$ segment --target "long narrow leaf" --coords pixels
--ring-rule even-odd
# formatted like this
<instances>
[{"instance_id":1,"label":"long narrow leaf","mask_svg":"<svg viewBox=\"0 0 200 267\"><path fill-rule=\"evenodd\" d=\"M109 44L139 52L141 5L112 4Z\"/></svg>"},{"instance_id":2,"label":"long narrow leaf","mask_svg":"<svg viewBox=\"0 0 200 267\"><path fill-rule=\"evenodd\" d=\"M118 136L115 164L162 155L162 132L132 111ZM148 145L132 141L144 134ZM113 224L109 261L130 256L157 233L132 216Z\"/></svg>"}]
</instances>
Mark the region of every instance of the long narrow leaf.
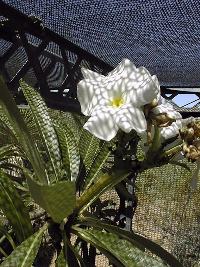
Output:
<instances>
[{"instance_id":1,"label":"long narrow leaf","mask_svg":"<svg viewBox=\"0 0 200 267\"><path fill-rule=\"evenodd\" d=\"M45 103L40 95L35 90L25 83L26 82L21 81L20 84L22 88L22 89L33 115L33 118L38 126L38 130L40 133L45 145L47 153L48 153L52 168L54 175L56 180L59 180L59 174L61 157L58 140L57 137L51 118L48 112L48 109Z\"/></svg>"},{"instance_id":2,"label":"long narrow leaf","mask_svg":"<svg viewBox=\"0 0 200 267\"><path fill-rule=\"evenodd\" d=\"M42 236L46 228L46 227L47 226L43 227L37 232L33 235L31 236L19 245L6 259L0 266L3 267L32 267L33 262L37 254L42 238Z\"/></svg>"},{"instance_id":3,"label":"long narrow leaf","mask_svg":"<svg viewBox=\"0 0 200 267\"><path fill-rule=\"evenodd\" d=\"M10 144L6 145L5 145L1 147L0 148L0 159L4 158L2 157L7 157L12 156L15 151L16 151L16 147Z\"/></svg>"},{"instance_id":4,"label":"long narrow leaf","mask_svg":"<svg viewBox=\"0 0 200 267\"><path fill-rule=\"evenodd\" d=\"M116 234L120 237L125 239L132 243L133 245L140 249L144 251L147 249L159 257L168 264L172 267L182 267L182 266L179 262L174 256L157 244L150 240L140 235L133 233L135 232L130 232L119 228L119 227L108 224L101 221L93 217L82 217L80 221L83 225L85 225L93 227L99 229L104 229L112 233Z\"/></svg>"},{"instance_id":5,"label":"long narrow leaf","mask_svg":"<svg viewBox=\"0 0 200 267\"><path fill-rule=\"evenodd\" d=\"M100 148L100 140L93 135L89 132L83 129L82 133L80 137L79 150L80 148L80 155L82 159L84 165L86 169L86 174L90 169L92 164Z\"/></svg>"},{"instance_id":6,"label":"long narrow leaf","mask_svg":"<svg viewBox=\"0 0 200 267\"><path fill-rule=\"evenodd\" d=\"M92 240L93 239L88 240L83 237L80 233L76 227L73 227L74 229L73 233L77 235L78 237L79 235L80 240L82 239L89 243L95 248L108 258L110 262L112 262L114 266L119 267L124 267L124 265L111 253L107 250L103 248L102 247L102 246L98 244L99 243Z\"/></svg>"},{"instance_id":7,"label":"long narrow leaf","mask_svg":"<svg viewBox=\"0 0 200 267\"><path fill-rule=\"evenodd\" d=\"M63 130L61 127L56 127L56 131L58 135L60 147L62 155L63 167L66 172L67 172L67 176L71 181L75 181L78 175L79 171L80 158L77 144L74 136L72 132L69 128L65 126Z\"/></svg>"},{"instance_id":8,"label":"long narrow leaf","mask_svg":"<svg viewBox=\"0 0 200 267\"><path fill-rule=\"evenodd\" d=\"M43 183L47 183L48 180L46 175L44 166L43 161L38 152L35 144L31 137L31 136L25 123L7 87L1 76L0 79L0 105L2 108L8 119L14 130L18 140L30 161L38 178Z\"/></svg>"},{"instance_id":9,"label":"long narrow leaf","mask_svg":"<svg viewBox=\"0 0 200 267\"><path fill-rule=\"evenodd\" d=\"M95 181L98 177L99 176L104 165L106 161L111 153L111 150L109 149L111 145L111 143L109 142L103 142L95 158L87 175L86 176L85 183L87 186L87 188L91 186L91 184L95 182Z\"/></svg>"},{"instance_id":10,"label":"long narrow leaf","mask_svg":"<svg viewBox=\"0 0 200 267\"><path fill-rule=\"evenodd\" d=\"M56 267L68 267L68 264L67 264L65 259L63 250L62 250L58 257L56 261Z\"/></svg>"},{"instance_id":11,"label":"long narrow leaf","mask_svg":"<svg viewBox=\"0 0 200 267\"><path fill-rule=\"evenodd\" d=\"M107 173L101 176L96 182L96 183L91 186L91 187L84 191L80 198L77 200L77 204L76 208L79 212L83 212L85 210L101 195L107 190L113 187L128 176L129 172L125 170L119 170L116 172L111 173L113 174L109 174Z\"/></svg>"},{"instance_id":12,"label":"long narrow leaf","mask_svg":"<svg viewBox=\"0 0 200 267\"><path fill-rule=\"evenodd\" d=\"M81 228L76 228L76 232L81 238L90 243L97 245L101 252L101 248L107 251L108 251L114 256L126 267L161 267L168 266L163 263L154 259L154 258L145 253L134 246L128 241L125 239L120 238L117 234L110 233L103 231L91 229L86 230Z\"/></svg>"},{"instance_id":13,"label":"long narrow leaf","mask_svg":"<svg viewBox=\"0 0 200 267\"><path fill-rule=\"evenodd\" d=\"M72 112L65 112L53 110L49 110L49 113L54 123L55 124L64 128L65 128L65 126L71 130L77 142L78 143L83 130L83 124L85 123L86 119L86 117Z\"/></svg>"},{"instance_id":14,"label":"long narrow leaf","mask_svg":"<svg viewBox=\"0 0 200 267\"><path fill-rule=\"evenodd\" d=\"M1 171L0 172L0 207L7 218L11 224L12 225L17 237L18 241L21 242L25 239L32 234L32 226L30 220L30 218L25 206L20 197L18 193L10 180L6 174Z\"/></svg>"}]
</instances>

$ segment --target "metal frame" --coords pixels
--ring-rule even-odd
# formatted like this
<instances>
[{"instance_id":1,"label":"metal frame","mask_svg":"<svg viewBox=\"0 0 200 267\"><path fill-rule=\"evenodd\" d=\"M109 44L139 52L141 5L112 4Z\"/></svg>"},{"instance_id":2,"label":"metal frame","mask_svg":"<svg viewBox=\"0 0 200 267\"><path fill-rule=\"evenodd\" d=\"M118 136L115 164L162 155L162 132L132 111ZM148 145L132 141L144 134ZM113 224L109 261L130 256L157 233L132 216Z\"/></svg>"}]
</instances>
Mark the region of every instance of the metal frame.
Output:
<instances>
[{"instance_id":1,"label":"metal frame","mask_svg":"<svg viewBox=\"0 0 200 267\"><path fill-rule=\"evenodd\" d=\"M0 15L5 18L0 25L0 38L11 44L7 51L0 57L0 70L7 82L10 89L14 95L18 102L22 101L21 95L18 91L19 85L19 80L24 77L30 68L32 68L37 80L35 87L40 87L40 92L49 107L64 110L80 112L79 102L76 99L76 84L82 77L80 71L80 66L84 66L104 74L112 70L112 67L93 55L84 50L45 27L43 25L37 18L27 16L4 3L0 2ZM18 70L14 76L10 77L6 68L6 64L19 47L23 47L27 57L25 64ZM54 68L56 62L60 62L63 66L64 70L63 81L57 88L51 88L47 81L48 76ZM50 43L58 47L61 55L54 54L46 48ZM39 58L41 55L49 60L49 64L43 68ZM28 35L29 35L40 40L40 44L37 46L28 40ZM69 56L77 57L74 63L70 62ZM67 96L63 93L66 88L70 89ZM57 91L56 93L52 93L52 89Z\"/></svg>"},{"instance_id":2,"label":"metal frame","mask_svg":"<svg viewBox=\"0 0 200 267\"><path fill-rule=\"evenodd\" d=\"M107 73L114 68L90 53L81 48L54 32L43 26L42 22L38 18L31 16L27 16L3 2L0 2L0 15L4 18L0 24L0 37L9 44L8 48L3 54L0 59L0 71L3 75L18 104L23 104L25 101L22 94L19 90L19 83L20 79L25 77L30 69L33 71L36 79L36 83L32 84L35 88L39 88L41 94L49 107L66 111L80 112L80 107L76 97L76 86L78 82L82 77L80 70L82 66L89 68L103 74ZM22 66L19 67L14 75L9 75L6 65L19 48L23 48L27 58ZM195 94L200 98L200 93L196 90L185 91L180 88L169 88L161 86L161 92L164 97L170 101L178 94L182 93ZM60 84L52 87L47 78L53 73L56 63L60 63L64 71L63 71ZM193 116L197 117L199 113L193 109L182 109L180 111L184 117ZM53 53L51 49L48 49L49 43L53 46L57 47L57 53ZM45 58L48 64L43 67L41 61L41 57ZM64 92L68 89L67 93ZM30 41L30 35L32 41Z\"/></svg>"}]
</instances>

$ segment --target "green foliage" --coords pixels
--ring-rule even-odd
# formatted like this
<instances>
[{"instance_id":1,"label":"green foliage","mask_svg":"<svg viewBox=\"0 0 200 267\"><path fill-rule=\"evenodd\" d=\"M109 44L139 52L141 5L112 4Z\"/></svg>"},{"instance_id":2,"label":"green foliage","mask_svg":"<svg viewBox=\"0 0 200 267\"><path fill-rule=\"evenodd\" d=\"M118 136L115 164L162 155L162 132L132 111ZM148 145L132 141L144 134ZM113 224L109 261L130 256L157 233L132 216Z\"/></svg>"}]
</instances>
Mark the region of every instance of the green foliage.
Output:
<instances>
[{"instance_id":1,"label":"green foliage","mask_svg":"<svg viewBox=\"0 0 200 267\"><path fill-rule=\"evenodd\" d=\"M0 207L9 223L9 228L5 228L6 222L0 229L2 236L0 240L0 253L7 258L0 266L32 266L37 254L38 249L46 251L49 246L53 247L54 255L61 254L53 261L58 267L67 266L90 266L91 251L99 250L116 266L157 266L167 266L155 259L144 251L147 249L161 258L174 267L179 267L178 262L159 246L144 238L121 229L110 218L106 221L97 213L97 203L101 203L100 198L103 193L117 185L128 176L131 172L136 171L127 159L122 157L117 159L119 166L112 164L111 168L104 168L111 153L112 142L103 142L82 128L85 118L75 114L49 110L39 94L22 81L21 86L29 106L27 110L19 111L6 86L1 77L0 87L0 169ZM4 241L12 247L13 252L7 257L10 252L3 249ZM20 156L21 164L9 161ZM21 243L16 249L14 237ZM20 179L15 173L20 170ZM35 232L32 236L32 223ZM58 248L62 244L62 253ZM28 203L29 208L25 207L24 203ZM42 241L43 232L46 236ZM75 240L71 241L72 233ZM31 216L31 221L28 212L28 208ZM8 138L4 138L7 132ZM89 217L84 215L89 213ZM90 252L87 256L88 248ZM123 147L123 151L127 150Z\"/></svg>"},{"instance_id":2,"label":"green foliage","mask_svg":"<svg viewBox=\"0 0 200 267\"><path fill-rule=\"evenodd\" d=\"M22 80L20 84L21 86L24 94L31 110L32 111L33 119L37 125L37 129L40 134L42 139L43 139L43 144L45 144L46 151L48 155L51 165L52 171L54 175L53 181L54 179L59 180L60 163L61 159L60 151L57 136L47 108L44 102L39 94L25 83Z\"/></svg>"},{"instance_id":3,"label":"green foliage","mask_svg":"<svg viewBox=\"0 0 200 267\"><path fill-rule=\"evenodd\" d=\"M112 142L106 142L104 141L100 147L92 164L90 169L87 174L85 183L87 187L87 188L91 186L91 184L95 182L98 179L99 175L103 175L102 170L107 160L111 154L111 152L110 148L112 144Z\"/></svg>"},{"instance_id":4,"label":"green foliage","mask_svg":"<svg viewBox=\"0 0 200 267\"><path fill-rule=\"evenodd\" d=\"M4 226L0 226L0 232L1 236L0 240L0 244L2 244L2 242L6 239L7 239L14 250L16 247L15 243L11 235L12 230L7 231ZM0 246L1 251L0 249L0 252L4 255L6 255L6 258L8 256Z\"/></svg>"},{"instance_id":5,"label":"green foliage","mask_svg":"<svg viewBox=\"0 0 200 267\"><path fill-rule=\"evenodd\" d=\"M9 122L11 124L16 136L17 136L18 141L22 147L33 167L37 177L39 178L41 182L46 183L48 179L47 178L43 165L43 161L29 132L27 126L24 121L16 105L9 92L7 87L2 78L1 76L0 79L0 104L5 115L6 115Z\"/></svg>"},{"instance_id":6,"label":"green foliage","mask_svg":"<svg viewBox=\"0 0 200 267\"><path fill-rule=\"evenodd\" d=\"M100 143L101 141L93 135L87 131L85 130L83 130L81 135L79 145L80 155L83 163L82 166L83 169L83 165L86 171L86 175L90 169L93 162L100 148Z\"/></svg>"},{"instance_id":7,"label":"green foliage","mask_svg":"<svg viewBox=\"0 0 200 267\"><path fill-rule=\"evenodd\" d=\"M79 147L82 163L79 174L80 177L85 186L83 187L88 188L97 180L100 175L102 176L103 174L102 170L107 160L111 153L110 147L112 146L113 142L114 141L108 142L102 141L97 138L89 132L83 129L82 133L80 137Z\"/></svg>"},{"instance_id":8,"label":"green foliage","mask_svg":"<svg viewBox=\"0 0 200 267\"><path fill-rule=\"evenodd\" d=\"M50 185L41 185L36 182L33 180L27 175L28 183L31 194L36 203L38 203L43 209L47 211L55 222L59 223L70 214L72 213L73 209L75 206L75 185L74 183L69 181L57 182L56 184Z\"/></svg>"},{"instance_id":9,"label":"green foliage","mask_svg":"<svg viewBox=\"0 0 200 267\"><path fill-rule=\"evenodd\" d=\"M58 127L56 127L56 131L58 135L61 153L62 154L63 168L65 171L67 175L67 178L72 181L76 181L79 171L80 157L79 155L77 143L73 133L69 128L65 126L64 128Z\"/></svg>"},{"instance_id":10,"label":"green foliage","mask_svg":"<svg viewBox=\"0 0 200 267\"><path fill-rule=\"evenodd\" d=\"M10 144L0 147L0 165L4 163L10 158L16 156L20 157L21 156L18 150L14 145Z\"/></svg>"},{"instance_id":11,"label":"green foliage","mask_svg":"<svg viewBox=\"0 0 200 267\"><path fill-rule=\"evenodd\" d=\"M68 267L68 264L66 262L63 251L62 251L59 256L57 260L56 261L56 267Z\"/></svg>"},{"instance_id":12,"label":"green foliage","mask_svg":"<svg viewBox=\"0 0 200 267\"><path fill-rule=\"evenodd\" d=\"M60 128L65 128L65 127L69 128L72 132L75 138L77 143L79 143L80 137L82 133L83 129L83 126L86 121L86 118L83 116L82 115L71 112L64 112L56 110L49 110L49 115L50 113L51 118L57 126L62 127Z\"/></svg>"},{"instance_id":13,"label":"green foliage","mask_svg":"<svg viewBox=\"0 0 200 267\"><path fill-rule=\"evenodd\" d=\"M126 230L121 229L118 227L101 221L101 223L97 218L91 217L82 217L80 220L80 224L92 227L95 229L103 229L107 231L118 235L120 238L125 239L131 243L134 246L143 251L147 250L156 255L160 258L165 262L171 266L181 267L181 265L173 255L172 255L160 246L159 245L144 237L133 232L130 232Z\"/></svg>"},{"instance_id":14,"label":"green foliage","mask_svg":"<svg viewBox=\"0 0 200 267\"><path fill-rule=\"evenodd\" d=\"M20 197L12 183L6 174L1 171L0 172L0 207L3 211L10 223L13 227L15 231L15 233L19 242L21 242L29 236L32 232L32 228L29 215Z\"/></svg>"},{"instance_id":15,"label":"green foliage","mask_svg":"<svg viewBox=\"0 0 200 267\"><path fill-rule=\"evenodd\" d=\"M118 171L111 174L106 173L99 178L96 183L86 190L84 192L81 196L77 201L77 209L81 211L79 212L83 212L85 210L107 190L113 187L120 182L125 179L128 175L129 174L127 170L118 170Z\"/></svg>"},{"instance_id":16,"label":"green foliage","mask_svg":"<svg viewBox=\"0 0 200 267\"><path fill-rule=\"evenodd\" d=\"M42 236L46 228L46 227L47 226L43 227L37 232L33 235L31 236L19 245L6 259L0 266L3 267L32 267L32 265L38 250L41 242Z\"/></svg>"},{"instance_id":17,"label":"green foliage","mask_svg":"<svg viewBox=\"0 0 200 267\"><path fill-rule=\"evenodd\" d=\"M143 252L134 246L128 241L119 237L117 234L110 233L103 230L102 231L98 230L91 229L87 230L86 229L76 228L76 233L82 238L86 241L97 247L101 252L101 249L108 251L121 262L121 266L132 267L161 267L168 266L163 263L159 262Z\"/></svg>"}]
</instances>

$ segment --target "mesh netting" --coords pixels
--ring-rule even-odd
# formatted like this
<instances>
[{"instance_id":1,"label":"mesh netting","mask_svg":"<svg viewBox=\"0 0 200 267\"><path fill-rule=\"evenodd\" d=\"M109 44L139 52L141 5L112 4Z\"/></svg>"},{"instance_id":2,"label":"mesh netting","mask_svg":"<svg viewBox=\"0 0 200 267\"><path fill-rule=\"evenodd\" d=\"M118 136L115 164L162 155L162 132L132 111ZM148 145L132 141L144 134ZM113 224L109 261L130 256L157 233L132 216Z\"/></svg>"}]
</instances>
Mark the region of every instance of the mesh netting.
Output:
<instances>
[{"instance_id":1,"label":"mesh netting","mask_svg":"<svg viewBox=\"0 0 200 267\"><path fill-rule=\"evenodd\" d=\"M133 230L138 233L152 240L160 245L179 259L184 267L195 267L200 266L200 181L199 181L196 189L191 192L191 177L195 167L195 164L190 164L191 172L179 166L169 164L161 167L146 171L139 176L136 184L137 190L138 204L133 221ZM106 200L112 200L116 205L117 209L119 205L119 200L118 196L113 190L104 194L103 199ZM98 258L97 266L102 267L106 267L109 265L103 256Z\"/></svg>"},{"instance_id":2,"label":"mesh netting","mask_svg":"<svg viewBox=\"0 0 200 267\"><path fill-rule=\"evenodd\" d=\"M181 167L169 164L162 167L147 171L138 177L137 184L137 193L139 200L138 206L134 220L134 229L138 232L153 240L172 253L183 263L184 267L191 267L198 263L200 264L200 211L200 182L196 190L192 191L190 186L191 178L191 174L194 170L192 165L192 171L190 172Z\"/></svg>"},{"instance_id":3,"label":"mesh netting","mask_svg":"<svg viewBox=\"0 0 200 267\"><path fill-rule=\"evenodd\" d=\"M35 15L43 21L44 25L81 47L114 66L115 66L125 57L129 58L138 66L142 65L147 67L152 74L157 74L162 85L171 86L199 86L200 78L200 22L199 18L200 2L195 0L173 1L167 0L160 0L156 1L152 0L146 1L137 0L133 1L126 0L122 1L115 0L105 1L98 0L92 1L84 1L80 0L74 1L68 0L58 1L54 0L50 1L46 0L42 1L32 0L28 1L28 5L25 1L7 0L3 1L29 15Z\"/></svg>"}]
</instances>

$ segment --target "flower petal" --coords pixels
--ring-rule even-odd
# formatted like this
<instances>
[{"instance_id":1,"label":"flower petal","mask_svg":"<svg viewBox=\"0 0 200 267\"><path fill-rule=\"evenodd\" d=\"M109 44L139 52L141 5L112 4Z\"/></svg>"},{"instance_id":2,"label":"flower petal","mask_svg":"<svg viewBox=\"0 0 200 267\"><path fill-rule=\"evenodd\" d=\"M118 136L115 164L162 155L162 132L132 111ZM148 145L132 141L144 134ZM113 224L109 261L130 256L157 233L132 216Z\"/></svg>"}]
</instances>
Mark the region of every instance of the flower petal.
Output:
<instances>
[{"instance_id":1,"label":"flower petal","mask_svg":"<svg viewBox=\"0 0 200 267\"><path fill-rule=\"evenodd\" d=\"M92 99L94 95L94 87L91 83L87 83L87 81L85 80L83 80L79 82L77 86L77 96L79 103L80 101L81 108L81 112L85 115L87 116L91 114L92 104L91 106Z\"/></svg>"},{"instance_id":2,"label":"flower petal","mask_svg":"<svg viewBox=\"0 0 200 267\"><path fill-rule=\"evenodd\" d=\"M165 138L163 139L168 139L173 137L179 134L179 130L183 127L190 123L195 121L195 118L194 117L190 117L185 119L180 118L176 119L176 121L171 124L171 125L167 127L163 127L161 130L161 135Z\"/></svg>"},{"instance_id":3,"label":"flower petal","mask_svg":"<svg viewBox=\"0 0 200 267\"><path fill-rule=\"evenodd\" d=\"M173 137L179 134L179 129L181 128L181 124L182 126L180 119L179 121L173 122L170 126L166 127L163 127L161 130L161 134L164 139L168 139Z\"/></svg>"},{"instance_id":4,"label":"flower petal","mask_svg":"<svg viewBox=\"0 0 200 267\"><path fill-rule=\"evenodd\" d=\"M77 96L78 100L80 103L81 107L81 111L84 115L89 116L90 116L92 112L96 105L108 105L109 101L109 99L105 98L105 94L101 91L106 90L102 87L101 83L95 82L94 80L84 79L79 82L77 86Z\"/></svg>"},{"instance_id":5,"label":"flower petal","mask_svg":"<svg viewBox=\"0 0 200 267\"><path fill-rule=\"evenodd\" d=\"M127 59L123 59L119 65L105 77L106 78L102 81L103 85L102 93L103 93L105 98L109 98L118 97L123 95L127 93L127 91L131 89L132 87L133 86L128 83L129 79L129 75L130 77L131 73L136 71L137 69L133 63L129 60Z\"/></svg>"},{"instance_id":6,"label":"flower petal","mask_svg":"<svg viewBox=\"0 0 200 267\"><path fill-rule=\"evenodd\" d=\"M136 67L129 59L125 58L118 64L118 65L115 69L108 73L107 77L110 79L112 76L112 78L116 78L116 76L120 77L121 78L127 78L130 74L131 73L136 71Z\"/></svg>"},{"instance_id":7,"label":"flower petal","mask_svg":"<svg viewBox=\"0 0 200 267\"><path fill-rule=\"evenodd\" d=\"M157 114L162 113L167 113L168 116L172 119L181 119L182 117L180 113L176 111L172 105L164 99L165 98L160 97L159 102L160 104L154 108L152 110L153 113L157 115Z\"/></svg>"},{"instance_id":8,"label":"flower petal","mask_svg":"<svg viewBox=\"0 0 200 267\"><path fill-rule=\"evenodd\" d=\"M91 70L85 68L81 68L81 70L82 74L85 79L93 79L99 81L101 81L102 78L104 78L106 77L98 73Z\"/></svg>"},{"instance_id":9,"label":"flower petal","mask_svg":"<svg viewBox=\"0 0 200 267\"><path fill-rule=\"evenodd\" d=\"M158 114L162 113L166 113L171 119L178 119L182 118L181 114L173 109L173 107L166 106L165 104L162 104L158 106L153 109L152 110L153 113L157 115Z\"/></svg>"},{"instance_id":10,"label":"flower petal","mask_svg":"<svg viewBox=\"0 0 200 267\"><path fill-rule=\"evenodd\" d=\"M132 104L137 106L140 107L146 104L151 103L154 99L158 99L157 98L160 93L160 87L156 76L151 76L145 68L140 68L137 70L141 71L135 79L136 80L132 80L132 90L129 90L128 94L129 102L133 103Z\"/></svg>"},{"instance_id":11,"label":"flower petal","mask_svg":"<svg viewBox=\"0 0 200 267\"><path fill-rule=\"evenodd\" d=\"M91 116L87 122L85 123L84 128L85 129L87 130L98 138L106 141L110 141L113 137L114 138L117 133L118 129L118 127L115 122L114 119L115 109L109 107L101 106L97 106L92 113Z\"/></svg>"},{"instance_id":12,"label":"flower petal","mask_svg":"<svg viewBox=\"0 0 200 267\"><path fill-rule=\"evenodd\" d=\"M128 105L125 105L121 108L119 110L116 114L115 121L119 128L128 133L129 132L132 130L134 130L138 133L140 134L145 132L147 128L147 125L145 117L143 112L140 108L136 107L134 107L130 104L126 104Z\"/></svg>"}]
</instances>

